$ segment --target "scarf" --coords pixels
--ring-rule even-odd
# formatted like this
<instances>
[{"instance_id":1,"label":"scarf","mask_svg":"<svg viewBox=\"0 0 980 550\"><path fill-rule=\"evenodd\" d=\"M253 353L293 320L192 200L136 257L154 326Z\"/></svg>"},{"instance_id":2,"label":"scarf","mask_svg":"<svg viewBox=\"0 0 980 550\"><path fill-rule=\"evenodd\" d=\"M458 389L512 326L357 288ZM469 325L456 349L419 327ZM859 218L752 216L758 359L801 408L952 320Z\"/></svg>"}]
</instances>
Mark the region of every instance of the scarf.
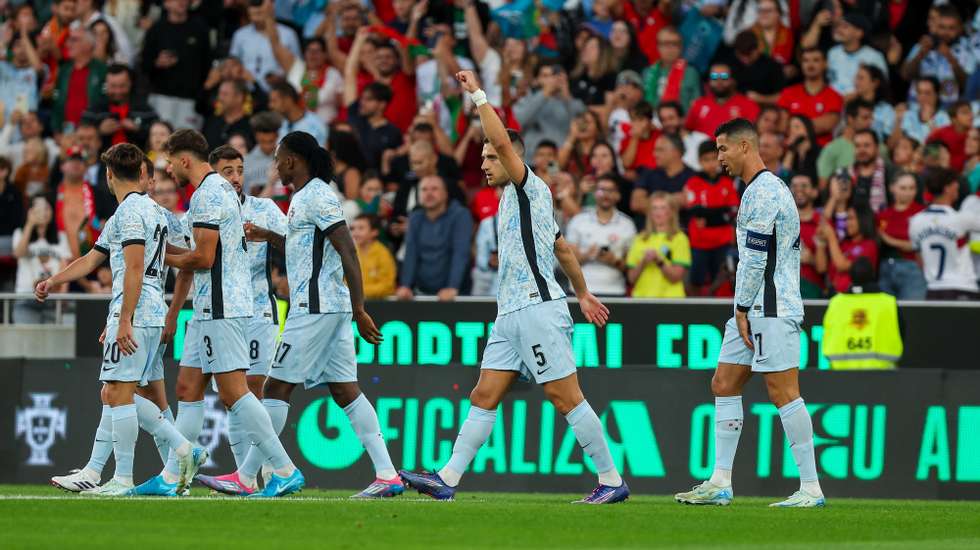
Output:
<instances>
[{"instance_id":1,"label":"scarf","mask_svg":"<svg viewBox=\"0 0 980 550\"><path fill-rule=\"evenodd\" d=\"M869 192L869 204L873 212L877 213L887 206L887 201L885 177L885 166L882 158L878 157L876 160L874 173L872 174ZM857 182L857 175L853 165L850 170L851 180Z\"/></svg>"},{"instance_id":2,"label":"scarf","mask_svg":"<svg viewBox=\"0 0 980 550\"><path fill-rule=\"evenodd\" d=\"M686 59L680 58L672 66L666 77L666 82L663 87L660 103L671 102L680 100L680 91L687 65Z\"/></svg>"}]
</instances>

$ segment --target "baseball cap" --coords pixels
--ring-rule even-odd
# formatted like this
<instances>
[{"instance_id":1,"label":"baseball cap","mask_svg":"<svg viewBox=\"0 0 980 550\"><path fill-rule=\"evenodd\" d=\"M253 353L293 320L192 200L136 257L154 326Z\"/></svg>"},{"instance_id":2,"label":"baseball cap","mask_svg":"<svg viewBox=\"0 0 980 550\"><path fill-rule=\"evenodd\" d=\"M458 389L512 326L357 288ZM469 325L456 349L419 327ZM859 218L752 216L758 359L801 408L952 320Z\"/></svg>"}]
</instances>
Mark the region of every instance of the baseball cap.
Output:
<instances>
[{"instance_id":1,"label":"baseball cap","mask_svg":"<svg viewBox=\"0 0 980 550\"><path fill-rule=\"evenodd\" d=\"M625 70L620 72L616 79L616 86L630 84L639 88L643 88L643 83L642 79L638 73L632 70Z\"/></svg>"}]
</instances>

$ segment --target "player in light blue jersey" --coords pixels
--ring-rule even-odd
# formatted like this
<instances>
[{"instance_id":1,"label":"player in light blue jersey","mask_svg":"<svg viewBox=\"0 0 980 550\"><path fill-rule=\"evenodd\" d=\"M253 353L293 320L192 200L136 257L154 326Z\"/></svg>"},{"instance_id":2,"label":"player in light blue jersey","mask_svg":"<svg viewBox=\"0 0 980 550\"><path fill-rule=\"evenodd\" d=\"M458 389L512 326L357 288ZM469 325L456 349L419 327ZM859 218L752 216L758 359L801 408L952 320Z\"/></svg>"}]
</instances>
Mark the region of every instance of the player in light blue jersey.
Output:
<instances>
[{"instance_id":1,"label":"player in light blue jersey","mask_svg":"<svg viewBox=\"0 0 980 550\"><path fill-rule=\"evenodd\" d=\"M825 500L818 481L814 453L812 421L799 391L800 332L803 315L803 306L800 291L800 220L792 193L784 182L767 170L758 152L758 134L752 123L744 119L734 119L719 126L715 133L720 162L730 175L747 182L737 219L736 234L739 258L736 276L735 313L727 324L711 388L715 398L715 464L712 476L690 491L675 495L676 501L689 504L728 505L733 499L731 472L738 442L743 426L742 390L754 371L763 373L770 399L777 408L800 474L801 488L787 499L772 505L780 507L823 507Z\"/></svg>"},{"instance_id":2,"label":"player in light blue jersey","mask_svg":"<svg viewBox=\"0 0 980 550\"><path fill-rule=\"evenodd\" d=\"M304 132L292 132L283 138L274 154L277 170L284 184L296 189L289 207L287 231L284 235L253 223L247 225L250 241L265 242L285 252L290 294L290 310L266 385L264 402L278 432L285 426L291 394L300 383L308 389L326 385L337 405L343 408L375 467L376 479L355 498L379 498L397 496L405 489L392 463L382 437L376 411L358 387L352 320L357 323L359 333L368 343L377 344L381 341L380 333L365 310L360 268L356 248L345 222L340 201L327 182L333 178L332 164L328 153L318 145L316 139ZM262 458L253 448L237 471L223 476L197 476L203 484L225 494L244 495L253 493Z\"/></svg>"},{"instance_id":3,"label":"player in light blue jersey","mask_svg":"<svg viewBox=\"0 0 980 550\"><path fill-rule=\"evenodd\" d=\"M109 455L104 441L110 438L117 468L114 477L104 485L87 489L84 493L100 496L126 496L133 490L132 471L134 450L140 422L136 393L138 384L145 386L151 377L163 329L166 307L163 297L163 268L168 227L162 209L143 193L145 182L141 181L144 153L131 144L119 144L106 151L102 158L107 167L108 184L120 205L107 222L93 250L50 279L38 283L35 291L39 300L44 300L50 287L84 277L109 258L113 282L106 327L102 337L104 349L101 379L104 383L102 397L108 408L110 427L99 425L93 455L102 444L102 466ZM151 402L153 422L147 429L179 449L184 458L181 462L181 473L192 477L208 455L202 448L193 449ZM76 479L53 478L51 483L69 490L76 490L84 480ZM90 485L94 469L86 468L78 474L89 474Z\"/></svg>"},{"instance_id":4,"label":"player in light blue jersey","mask_svg":"<svg viewBox=\"0 0 980 550\"><path fill-rule=\"evenodd\" d=\"M289 458L274 430L269 415L256 396L248 390L245 372L249 367L246 331L253 309L249 262L241 214L241 204L235 191L225 179L213 171L207 160L209 150L204 136L193 130L178 130L167 140L166 149L172 174L182 187L197 182L188 213L193 230L194 249L185 254L167 254L167 263L182 270L193 270L194 295L193 300L196 337L199 348L197 361L201 369L182 368L178 376L178 399L202 398L207 383L213 375L218 389L219 398L240 425L260 454L272 464L273 473L261 496L282 496L301 490L306 481ZM177 423L182 423L178 412Z\"/></svg>"},{"instance_id":5,"label":"player in light blue jersey","mask_svg":"<svg viewBox=\"0 0 980 550\"><path fill-rule=\"evenodd\" d=\"M584 397L579 386L572 348L573 324L563 291L554 276L555 263L559 264L572 283L584 317L601 328L607 321L608 309L589 292L575 255L560 233L554 217L553 202L549 187L523 163L524 146L519 134L504 127L472 72L464 70L455 76L477 106L486 138L482 166L490 186L504 187L498 211L499 263L498 314L484 351L479 380L470 395L471 406L457 438L450 461L439 472L419 473L402 470L400 474L407 484L420 492L441 500L453 499L460 479L479 449L490 435L496 420L496 408L514 381L522 375L541 384L546 396L569 423L579 443L595 465L600 482L591 494L577 502L591 504L604 504L626 501L630 492L615 466L599 418Z\"/></svg>"}]
</instances>

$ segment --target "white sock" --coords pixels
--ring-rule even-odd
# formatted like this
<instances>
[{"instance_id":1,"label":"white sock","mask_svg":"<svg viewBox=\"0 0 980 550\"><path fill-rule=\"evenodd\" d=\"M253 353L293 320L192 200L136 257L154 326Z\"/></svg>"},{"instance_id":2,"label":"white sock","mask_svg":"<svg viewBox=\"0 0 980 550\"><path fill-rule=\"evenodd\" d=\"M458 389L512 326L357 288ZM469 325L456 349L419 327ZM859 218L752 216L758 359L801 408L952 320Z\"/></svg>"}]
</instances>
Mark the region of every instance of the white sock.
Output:
<instances>
[{"instance_id":1,"label":"white sock","mask_svg":"<svg viewBox=\"0 0 980 550\"><path fill-rule=\"evenodd\" d=\"M447 485L454 487L458 485L462 474L467 468L478 450L485 442L489 436L495 423L497 414L496 410L486 410L475 406L471 406L454 444L452 455L446 466L437 473Z\"/></svg>"},{"instance_id":2,"label":"white sock","mask_svg":"<svg viewBox=\"0 0 980 550\"><path fill-rule=\"evenodd\" d=\"M366 450L374 466L377 478L384 480L392 480L398 475L393 465L383 439L375 409L363 393L361 394L343 409L347 415L359 439Z\"/></svg>"},{"instance_id":3,"label":"white sock","mask_svg":"<svg viewBox=\"0 0 980 550\"><path fill-rule=\"evenodd\" d=\"M812 420L802 398L798 398L778 409L781 420L800 474L801 488L811 495L819 497L823 495L818 481L813 440Z\"/></svg>"},{"instance_id":4,"label":"white sock","mask_svg":"<svg viewBox=\"0 0 980 550\"><path fill-rule=\"evenodd\" d=\"M715 397L715 463L713 472L709 482L718 487L730 487L733 463L743 426L743 409L741 396Z\"/></svg>"},{"instance_id":5,"label":"white sock","mask_svg":"<svg viewBox=\"0 0 980 550\"><path fill-rule=\"evenodd\" d=\"M241 427L238 415L227 414L228 428L228 437L230 449L232 451L234 460L237 468L241 467L249 451L251 444Z\"/></svg>"},{"instance_id":6,"label":"white sock","mask_svg":"<svg viewBox=\"0 0 980 550\"><path fill-rule=\"evenodd\" d=\"M204 413L204 401L189 402L179 401L177 417L174 423L175 427L188 442L196 443L203 427ZM168 458L167 463L162 473L164 480L168 483L176 483L179 479L179 471L176 452L171 452Z\"/></svg>"},{"instance_id":7,"label":"white sock","mask_svg":"<svg viewBox=\"0 0 980 550\"><path fill-rule=\"evenodd\" d=\"M185 456L191 452L191 445L166 417L155 403L138 395L134 395L134 403L136 407L139 424L141 428L152 436L155 442L160 439L168 449L173 449L178 458Z\"/></svg>"},{"instance_id":8,"label":"white sock","mask_svg":"<svg viewBox=\"0 0 980 550\"><path fill-rule=\"evenodd\" d=\"M108 405L103 405L99 424L96 431L91 454L90 459L84 468L94 474L92 477L96 478L100 478L105 465L113 450L112 423L112 418L111 407Z\"/></svg>"},{"instance_id":9,"label":"white sock","mask_svg":"<svg viewBox=\"0 0 980 550\"><path fill-rule=\"evenodd\" d=\"M113 450L116 464L113 478L123 483L132 485L134 454L139 428L136 405L132 403L111 408L112 420Z\"/></svg>"},{"instance_id":10,"label":"white sock","mask_svg":"<svg viewBox=\"0 0 980 550\"><path fill-rule=\"evenodd\" d=\"M269 413L252 392L247 392L230 409L230 413L240 415L240 421L243 428L262 455L268 458L275 469L274 473L281 477L289 477L296 469L282 445L272 424Z\"/></svg>"},{"instance_id":11,"label":"white sock","mask_svg":"<svg viewBox=\"0 0 980 550\"><path fill-rule=\"evenodd\" d=\"M247 453L238 469L240 481L249 486L255 486L257 477L266 457L257 446L246 437L250 444L247 448ZM268 414L274 430L277 436L282 432L288 417L289 403L279 400L266 398L261 401Z\"/></svg>"},{"instance_id":12,"label":"white sock","mask_svg":"<svg viewBox=\"0 0 980 550\"><path fill-rule=\"evenodd\" d=\"M623 482L610 454L601 422L596 414L587 401L584 400L574 408L565 417L572 429L577 440L585 453L592 459L598 473L599 484L615 487L621 486Z\"/></svg>"}]
</instances>

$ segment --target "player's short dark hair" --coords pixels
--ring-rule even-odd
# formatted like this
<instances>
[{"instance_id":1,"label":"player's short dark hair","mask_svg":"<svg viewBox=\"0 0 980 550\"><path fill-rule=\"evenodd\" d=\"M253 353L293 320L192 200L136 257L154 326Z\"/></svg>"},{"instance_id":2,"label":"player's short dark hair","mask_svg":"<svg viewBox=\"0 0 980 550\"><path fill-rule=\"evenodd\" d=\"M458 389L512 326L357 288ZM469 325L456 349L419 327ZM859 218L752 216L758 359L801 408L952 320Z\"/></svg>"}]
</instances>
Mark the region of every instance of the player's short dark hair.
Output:
<instances>
[{"instance_id":1,"label":"player's short dark hair","mask_svg":"<svg viewBox=\"0 0 980 550\"><path fill-rule=\"evenodd\" d=\"M931 168L926 171L924 178L925 189L934 196L938 196L942 194L947 186L953 184L958 184L958 176L956 172L946 168Z\"/></svg>"},{"instance_id":2,"label":"player's short dark hair","mask_svg":"<svg viewBox=\"0 0 980 550\"><path fill-rule=\"evenodd\" d=\"M860 110L863 109L870 111L874 111L874 105L869 101L862 98L856 98L846 103L845 108L845 116L848 118L853 118L858 116Z\"/></svg>"},{"instance_id":3,"label":"player's short dark hair","mask_svg":"<svg viewBox=\"0 0 980 550\"><path fill-rule=\"evenodd\" d=\"M539 150L542 148L550 148L556 151L559 149L557 143L552 140L548 139L542 139L537 145L535 151Z\"/></svg>"},{"instance_id":4,"label":"player's short dark hair","mask_svg":"<svg viewBox=\"0 0 980 550\"><path fill-rule=\"evenodd\" d=\"M120 143L111 147L101 155L101 160L112 173L121 179L129 181L134 181L139 179L143 162L145 155L138 147L129 143Z\"/></svg>"},{"instance_id":5,"label":"player's short dark hair","mask_svg":"<svg viewBox=\"0 0 980 550\"><path fill-rule=\"evenodd\" d=\"M874 143L879 146L880 142L877 133L870 129L863 129L855 132L854 136L856 137L860 135L869 135Z\"/></svg>"},{"instance_id":6,"label":"player's short dark hair","mask_svg":"<svg viewBox=\"0 0 980 550\"><path fill-rule=\"evenodd\" d=\"M390 87L380 82L372 82L365 87L363 93L370 92L373 97L377 100L387 104L391 102L393 95L393 93Z\"/></svg>"},{"instance_id":7,"label":"player's short dark hair","mask_svg":"<svg viewBox=\"0 0 980 550\"><path fill-rule=\"evenodd\" d=\"M265 111L254 115L250 120L250 124L254 132L259 133L278 133L279 130L282 124L282 119L277 113L270 111Z\"/></svg>"},{"instance_id":8,"label":"player's short dark hair","mask_svg":"<svg viewBox=\"0 0 980 550\"><path fill-rule=\"evenodd\" d=\"M717 155L717 147L714 141L709 139L702 142L698 147L698 158L709 154L713 155Z\"/></svg>"},{"instance_id":9,"label":"player's short dark hair","mask_svg":"<svg viewBox=\"0 0 980 550\"><path fill-rule=\"evenodd\" d=\"M334 168L331 156L317 141L311 134L303 131L293 131L283 137L280 143L280 148L292 153L306 162L311 175L329 183L334 178Z\"/></svg>"},{"instance_id":10,"label":"player's short dark hair","mask_svg":"<svg viewBox=\"0 0 980 550\"><path fill-rule=\"evenodd\" d=\"M226 144L218 147L211 152L208 158L208 163L213 166L222 160L242 160L244 163L244 158L240 152L230 145Z\"/></svg>"},{"instance_id":11,"label":"player's short dark hair","mask_svg":"<svg viewBox=\"0 0 980 550\"><path fill-rule=\"evenodd\" d=\"M372 230L379 231L382 229L381 224L381 220L376 214L363 213L358 215L353 219L358 220L366 220Z\"/></svg>"},{"instance_id":12,"label":"player's short dark hair","mask_svg":"<svg viewBox=\"0 0 980 550\"><path fill-rule=\"evenodd\" d=\"M733 136L740 135L746 135L757 141L758 139L758 133L754 125L748 120L744 118L735 118L719 125L714 132L715 138L725 135Z\"/></svg>"},{"instance_id":13,"label":"player's short dark hair","mask_svg":"<svg viewBox=\"0 0 980 550\"><path fill-rule=\"evenodd\" d=\"M146 169L147 174L149 178L153 179L155 175L155 166L153 161L145 153L142 160L143 165Z\"/></svg>"},{"instance_id":14,"label":"player's short dark hair","mask_svg":"<svg viewBox=\"0 0 980 550\"><path fill-rule=\"evenodd\" d=\"M131 82L133 81L133 72L126 64L115 63L110 65L106 70L107 74L114 75L122 74L126 74Z\"/></svg>"},{"instance_id":15,"label":"player's short dark hair","mask_svg":"<svg viewBox=\"0 0 980 550\"><path fill-rule=\"evenodd\" d=\"M861 256L852 263L849 273L851 278L852 286L863 286L873 282L876 280L874 267L870 260L865 256Z\"/></svg>"},{"instance_id":16,"label":"player's short dark hair","mask_svg":"<svg viewBox=\"0 0 980 550\"><path fill-rule=\"evenodd\" d=\"M675 110L679 117L683 117L684 113L684 109L680 103L676 101L668 101L659 103L656 110L659 115L663 109L671 109Z\"/></svg>"},{"instance_id":17,"label":"player's short dark hair","mask_svg":"<svg viewBox=\"0 0 980 550\"><path fill-rule=\"evenodd\" d=\"M638 118L642 118L651 119L653 115L653 108L648 101L640 101L631 109L629 113L631 117Z\"/></svg>"},{"instance_id":18,"label":"player's short dark hair","mask_svg":"<svg viewBox=\"0 0 980 550\"><path fill-rule=\"evenodd\" d=\"M523 157L525 150L525 144L522 137L518 131L508 128L507 131L508 137L515 150L519 156ZM489 138L484 138L483 143L487 144L491 143Z\"/></svg>"},{"instance_id":19,"label":"player's short dark hair","mask_svg":"<svg viewBox=\"0 0 980 550\"><path fill-rule=\"evenodd\" d=\"M300 96L296 89L288 82L284 81L280 81L271 86L270 92L276 92L294 102L299 102Z\"/></svg>"},{"instance_id":20,"label":"player's short dark hair","mask_svg":"<svg viewBox=\"0 0 980 550\"><path fill-rule=\"evenodd\" d=\"M192 154L199 160L204 161L207 159L210 148L205 137L199 132L195 130L186 128L177 130L170 135L167 141L164 145L164 151L169 155L174 155L183 152L188 152Z\"/></svg>"}]
</instances>

